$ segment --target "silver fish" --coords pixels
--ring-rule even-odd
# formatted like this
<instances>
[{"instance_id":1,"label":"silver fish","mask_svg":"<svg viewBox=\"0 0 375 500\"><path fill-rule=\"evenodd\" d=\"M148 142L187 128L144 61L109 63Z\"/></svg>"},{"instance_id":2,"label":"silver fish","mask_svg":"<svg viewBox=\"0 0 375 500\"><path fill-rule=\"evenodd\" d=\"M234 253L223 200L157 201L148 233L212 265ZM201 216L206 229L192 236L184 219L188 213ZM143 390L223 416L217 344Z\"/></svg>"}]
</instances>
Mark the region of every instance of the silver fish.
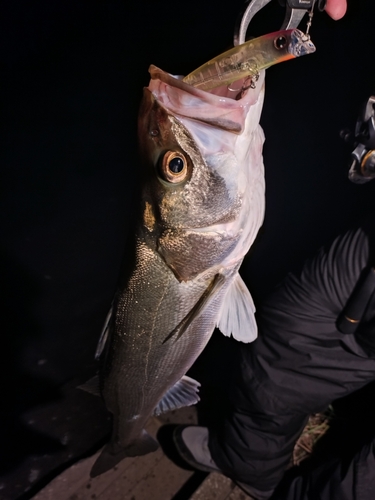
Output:
<instances>
[{"instance_id":1,"label":"silver fish","mask_svg":"<svg viewBox=\"0 0 375 500\"><path fill-rule=\"evenodd\" d=\"M262 151L264 136L259 124L264 92L262 71L256 89L241 90L241 81L236 93L224 86L208 93L195 88L151 65L151 83L145 90L139 116L139 136L143 177L142 195L139 220L134 243L134 264L116 295L99 347L99 355L104 348L100 382L101 393L108 409L113 415L113 435L93 466L91 476L96 476L113 467L125 457L145 454L157 449L157 442L143 430L150 416L198 402L199 383L185 375L206 345L216 325L226 335L245 342L253 341L257 334L252 297L237 271L254 240L264 216L264 177Z\"/></svg>"}]
</instances>

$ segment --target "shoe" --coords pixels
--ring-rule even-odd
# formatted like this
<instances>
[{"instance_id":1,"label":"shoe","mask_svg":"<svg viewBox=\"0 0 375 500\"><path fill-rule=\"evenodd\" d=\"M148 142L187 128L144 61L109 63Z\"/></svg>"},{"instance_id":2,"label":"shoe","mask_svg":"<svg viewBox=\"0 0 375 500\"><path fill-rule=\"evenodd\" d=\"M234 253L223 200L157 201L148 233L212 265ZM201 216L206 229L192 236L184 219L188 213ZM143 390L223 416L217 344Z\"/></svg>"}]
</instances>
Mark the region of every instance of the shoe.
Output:
<instances>
[{"instance_id":1,"label":"shoe","mask_svg":"<svg viewBox=\"0 0 375 500\"><path fill-rule=\"evenodd\" d=\"M179 454L188 464L197 469L206 472L222 472L215 463L211 456L208 446L209 433L208 428L199 426L179 426L174 431L173 438L175 446Z\"/></svg>"},{"instance_id":2,"label":"shoe","mask_svg":"<svg viewBox=\"0 0 375 500\"><path fill-rule=\"evenodd\" d=\"M206 472L218 472L225 475L221 469L217 466L212 457L208 447L209 435L209 431L207 427L195 426L178 426L174 431L173 436L173 440L178 453L188 464L196 469ZM229 478L253 500L267 500L272 494L274 490L266 491L260 491L245 483L237 481L233 478Z\"/></svg>"}]
</instances>

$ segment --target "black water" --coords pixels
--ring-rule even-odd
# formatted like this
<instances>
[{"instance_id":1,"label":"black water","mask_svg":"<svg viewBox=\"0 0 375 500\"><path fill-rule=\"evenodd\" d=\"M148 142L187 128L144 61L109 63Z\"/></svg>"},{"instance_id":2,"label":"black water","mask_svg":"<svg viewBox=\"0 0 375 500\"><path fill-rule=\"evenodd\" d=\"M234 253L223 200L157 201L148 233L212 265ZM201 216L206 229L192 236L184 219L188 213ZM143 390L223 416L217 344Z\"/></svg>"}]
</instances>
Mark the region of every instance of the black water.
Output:
<instances>
[{"instance_id":1,"label":"black water","mask_svg":"<svg viewBox=\"0 0 375 500\"><path fill-rule=\"evenodd\" d=\"M168 1L104 2L59 0L3 2L1 21L2 96L1 199L1 279L3 287L1 305L1 421L0 500L28 498L62 469L99 446L109 433L109 421L101 402L75 388L96 372L93 354L114 291L131 220L131 209L138 176L136 133L136 119L143 86L148 84L147 66L152 63L173 74L187 73L230 46L234 23L243 1L229 3L192 0L185 4ZM375 89L373 18L375 7L371 0L351 0L348 16L337 24L324 15L316 16L311 33L318 53L268 70L266 96L262 122L267 138L264 151L267 186L267 215L258 239L241 270L258 303L288 271L297 269L319 246L352 224L373 205L375 185L355 186L345 178L351 148L338 137L341 129L354 126L360 105ZM208 421L214 416L215 394L225 387L226 373L235 359L235 342L216 334L191 372L203 382L201 416ZM257 36L278 29L283 16L276 1L254 20L251 34Z\"/></svg>"}]
</instances>

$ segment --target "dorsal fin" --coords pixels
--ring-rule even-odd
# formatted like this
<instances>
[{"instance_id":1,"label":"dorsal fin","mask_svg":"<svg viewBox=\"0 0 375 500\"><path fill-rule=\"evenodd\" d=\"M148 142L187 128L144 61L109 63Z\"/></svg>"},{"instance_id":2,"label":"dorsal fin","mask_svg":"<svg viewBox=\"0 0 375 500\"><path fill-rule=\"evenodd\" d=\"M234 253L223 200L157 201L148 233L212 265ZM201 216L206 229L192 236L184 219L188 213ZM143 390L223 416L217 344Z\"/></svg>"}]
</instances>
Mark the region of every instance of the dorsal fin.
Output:
<instances>
[{"instance_id":1,"label":"dorsal fin","mask_svg":"<svg viewBox=\"0 0 375 500\"><path fill-rule=\"evenodd\" d=\"M112 300L111 306L104 323L103 329L100 336L97 346L95 354L95 359L98 360L104 350L109 334L112 317L113 312L114 300Z\"/></svg>"},{"instance_id":2,"label":"dorsal fin","mask_svg":"<svg viewBox=\"0 0 375 500\"><path fill-rule=\"evenodd\" d=\"M83 384L79 386L77 386L77 388L85 391L95 396L101 396L99 378L98 374L87 381Z\"/></svg>"}]
</instances>

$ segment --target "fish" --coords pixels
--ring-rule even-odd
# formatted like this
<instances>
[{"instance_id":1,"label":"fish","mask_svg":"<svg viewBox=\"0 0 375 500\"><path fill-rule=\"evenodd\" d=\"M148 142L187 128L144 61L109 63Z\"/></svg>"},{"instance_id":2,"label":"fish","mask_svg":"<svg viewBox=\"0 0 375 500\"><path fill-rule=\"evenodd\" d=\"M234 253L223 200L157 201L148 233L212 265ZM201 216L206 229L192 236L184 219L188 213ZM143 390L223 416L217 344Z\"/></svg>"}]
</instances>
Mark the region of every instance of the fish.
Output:
<instances>
[{"instance_id":1,"label":"fish","mask_svg":"<svg viewBox=\"0 0 375 500\"><path fill-rule=\"evenodd\" d=\"M118 288L99 343L97 354L101 361L99 376L100 392L107 408L114 418L111 438L92 467L91 477L97 476L112 468L126 457L142 455L156 450L159 444L145 430L146 421L152 416L198 402L200 383L185 375L207 344L216 326L223 334L244 342L252 342L257 336L254 301L239 273L239 269L263 222L265 205L265 186L262 153L264 135L259 122L264 98L264 71L261 71L255 88L243 89L240 81L237 93L225 86L216 88L209 92L194 87L156 67L150 66L151 82L144 91L139 113L138 130L142 186L131 258Z\"/></svg>"}]
</instances>

